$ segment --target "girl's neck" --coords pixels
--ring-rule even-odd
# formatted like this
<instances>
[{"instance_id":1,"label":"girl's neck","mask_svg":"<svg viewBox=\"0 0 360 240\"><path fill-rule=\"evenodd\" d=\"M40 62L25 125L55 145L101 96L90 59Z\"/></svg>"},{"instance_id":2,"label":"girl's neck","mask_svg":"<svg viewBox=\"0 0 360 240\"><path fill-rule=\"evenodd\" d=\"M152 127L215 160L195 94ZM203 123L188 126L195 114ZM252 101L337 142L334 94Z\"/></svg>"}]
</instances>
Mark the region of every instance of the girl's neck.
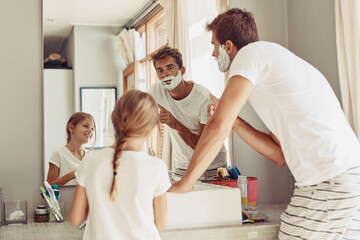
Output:
<instances>
[{"instance_id":1,"label":"girl's neck","mask_svg":"<svg viewBox=\"0 0 360 240\"><path fill-rule=\"evenodd\" d=\"M145 142L146 138L141 137L139 138L131 138L126 141L126 144L124 148L123 147L123 151L140 151L142 147L144 142ZM113 144L112 148L115 148L115 142L114 145Z\"/></svg>"},{"instance_id":2,"label":"girl's neck","mask_svg":"<svg viewBox=\"0 0 360 240\"><path fill-rule=\"evenodd\" d=\"M69 143L64 146L77 158L81 160L85 154L84 149L84 145L82 144L77 143L72 141L69 142Z\"/></svg>"}]
</instances>

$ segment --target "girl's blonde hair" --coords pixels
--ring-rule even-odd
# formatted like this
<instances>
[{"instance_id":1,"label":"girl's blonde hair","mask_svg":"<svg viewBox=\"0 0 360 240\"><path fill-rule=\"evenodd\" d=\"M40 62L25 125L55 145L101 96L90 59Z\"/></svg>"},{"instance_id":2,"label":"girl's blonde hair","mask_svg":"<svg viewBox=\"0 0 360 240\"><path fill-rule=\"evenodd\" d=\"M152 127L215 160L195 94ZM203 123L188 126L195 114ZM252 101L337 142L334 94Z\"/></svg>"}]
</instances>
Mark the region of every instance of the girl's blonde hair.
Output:
<instances>
[{"instance_id":1,"label":"girl's blonde hair","mask_svg":"<svg viewBox=\"0 0 360 240\"><path fill-rule=\"evenodd\" d=\"M128 139L134 137L142 137L148 135L156 125L159 127L160 121L158 111L157 103L150 94L137 90L131 90L127 92L118 100L112 113L112 121L115 133L115 148L113 160L113 180L110 193L110 197L112 201L115 201L118 192L116 178L119 162L122 152L126 145Z\"/></svg>"},{"instance_id":2,"label":"girl's blonde hair","mask_svg":"<svg viewBox=\"0 0 360 240\"><path fill-rule=\"evenodd\" d=\"M91 146L90 151L93 149L96 143L96 125L93 117L91 114L83 112L76 112L72 114L68 121L66 126L67 138L67 143L69 143L71 139L71 135L69 129L69 124L72 124L74 128L86 118L90 119L93 122L94 126L94 139L95 137L92 147Z\"/></svg>"}]
</instances>

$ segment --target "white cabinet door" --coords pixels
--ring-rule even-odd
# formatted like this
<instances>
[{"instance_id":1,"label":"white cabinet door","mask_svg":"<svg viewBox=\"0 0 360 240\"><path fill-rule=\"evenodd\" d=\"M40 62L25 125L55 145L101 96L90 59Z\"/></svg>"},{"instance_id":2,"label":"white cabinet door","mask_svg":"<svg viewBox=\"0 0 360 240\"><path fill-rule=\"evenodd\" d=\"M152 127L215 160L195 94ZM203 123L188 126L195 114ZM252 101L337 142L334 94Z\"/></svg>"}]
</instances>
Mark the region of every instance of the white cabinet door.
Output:
<instances>
[{"instance_id":1,"label":"white cabinet door","mask_svg":"<svg viewBox=\"0 0 360 240\"><path fill-rule=\"evenodd\" d=\"M74 94L73 69L44 69L43 84L43 99L44 133L44 180L46 179L49 165L48 166L48 161L52 152L56 149L66 144L66 125L69 118L74 113Z\"/></svg>"}]
</instances>

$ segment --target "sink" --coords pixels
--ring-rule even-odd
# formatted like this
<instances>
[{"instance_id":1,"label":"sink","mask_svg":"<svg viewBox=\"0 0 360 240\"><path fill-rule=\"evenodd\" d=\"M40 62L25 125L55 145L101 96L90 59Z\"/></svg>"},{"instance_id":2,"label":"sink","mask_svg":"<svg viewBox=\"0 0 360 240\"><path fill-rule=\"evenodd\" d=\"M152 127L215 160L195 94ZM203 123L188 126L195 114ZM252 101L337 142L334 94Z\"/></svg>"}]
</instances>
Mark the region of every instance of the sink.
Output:
<instances>
[{"instance_id":1,"label":"sink","mask_svg":"<svg viewBox=\"0 0 360 240\"><path fill-rule=\"evenodd\" d=\"M242 224L241 199L240 192L238 188L233 188L197 182L194 186L194 191L184 194L167 192L168 212L168 219L167 230L189 228L213 226L228 225L237 225Z\"/></svg>"}]
</instances>

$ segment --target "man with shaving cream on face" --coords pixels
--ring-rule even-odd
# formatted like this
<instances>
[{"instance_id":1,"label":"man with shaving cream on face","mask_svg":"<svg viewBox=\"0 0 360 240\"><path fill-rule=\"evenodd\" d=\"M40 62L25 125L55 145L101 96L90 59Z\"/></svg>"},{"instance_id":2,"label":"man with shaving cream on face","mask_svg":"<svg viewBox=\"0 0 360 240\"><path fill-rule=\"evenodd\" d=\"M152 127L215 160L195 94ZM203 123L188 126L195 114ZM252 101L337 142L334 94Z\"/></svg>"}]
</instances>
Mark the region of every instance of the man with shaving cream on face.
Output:
<instances>
[{"instance_id":1,"label":"man with shaving cream on face","mask_svg":"<svg viewBox=\"0 0 360 240\"><path fill-rule=\"evenodd\" d=\"M209 98L209 91L201 85L191 81L185 81L183 78L186 69L183 65L182 56L178 49L165 46L151 56L158 76L159 80L150 87L149 92L158 103L160 111L160 119L161 123L166 124L169 128L171 147L171 156L175 164L177 174L182 176L186 171L195 148L203 130L209 118L207 114L207 106L212 103ZM205 179L211 177L216 176L218 167L227 167L226 154L226 149L223 145L215 158L199 179Z\"/></svg>"},{"instance_id":2,"label":"man with shaving cream on face","mask_svg":"<svg viewBox=\"0 0 360 240\"><path fill-rule=\"evenodd\" d=\"M287 208L280 217L281 221L278 240L317 239L360 239L360 143L346 118L339 102L328 81L320 71L279 44L259 40L258 32L253 14L242 9L234 8L219 15L210 23L206 25L207 30L212 31L213 56L217 60L220 71L228 71L229 80L214 113L205 128L195 150L187 171L179 182L173 183L169 191L182 193L191 191L193 185L220 148L231 129L235 129L239 136L257 151L267 156L280 166L286 164L296 180L294 192ZM245 125L240 123L238 115L247 100L271 133L257 134Z\"/></svg>"}]
</instances>

